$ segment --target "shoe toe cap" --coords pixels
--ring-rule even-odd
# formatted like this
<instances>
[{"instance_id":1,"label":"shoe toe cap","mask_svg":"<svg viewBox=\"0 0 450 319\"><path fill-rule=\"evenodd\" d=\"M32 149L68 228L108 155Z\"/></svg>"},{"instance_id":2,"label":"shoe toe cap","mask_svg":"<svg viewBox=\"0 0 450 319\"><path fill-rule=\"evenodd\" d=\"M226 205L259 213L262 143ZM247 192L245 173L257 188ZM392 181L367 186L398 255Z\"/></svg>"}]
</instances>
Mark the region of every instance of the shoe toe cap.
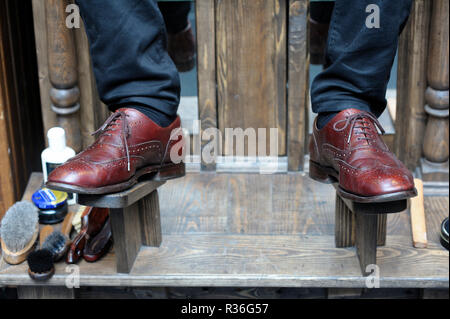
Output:
<instances>
[{"instance_id":1,"label":"shoe toe cap","mask_svg":"<svg viewBox=\"0 0 450 319\"><path fill-rule=\"evenodd\" d=\"M360 188L363 193L368 196L376 196L389 194L413 190L414 188L414 183L413 178L410 172L404 169L394 169L390 168L388 169L380 168L369 174L366 174L365 178L362 179L362 183L360 184Z\"/></svg>"},{"instance_id":2,"label":"shoe toe cap","mask_svg":"<svg viewBox=\"0 0 450 319\"><path fill-rule=\"evenodd\" d=\"M77 161L71 161L58 167L51 172L48 177L48 183L66 184L83 187L87 187L91 184L90 177L92 174L88 173L86 166L81 163Z\"/></svg>"}]
</instances>

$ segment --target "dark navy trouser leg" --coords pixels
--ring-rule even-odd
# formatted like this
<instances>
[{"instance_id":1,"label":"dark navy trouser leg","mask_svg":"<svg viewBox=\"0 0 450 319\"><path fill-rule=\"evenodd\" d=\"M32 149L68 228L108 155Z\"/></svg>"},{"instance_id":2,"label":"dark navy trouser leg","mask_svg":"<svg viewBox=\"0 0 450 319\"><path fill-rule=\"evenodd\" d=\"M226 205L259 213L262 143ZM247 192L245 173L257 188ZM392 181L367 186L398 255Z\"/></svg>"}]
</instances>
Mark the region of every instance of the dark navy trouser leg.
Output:
<instances>
[{"instance_id":1,"label":"dark navy trouser leg","mask_svg":"<svg viewBox=\"0 0 450 319\"><path fill-rule=\"evenodd\" d=\"M177 70L166 50L167 46L166 32L163 18L155 0L116 0L112 1L98 0L77 0L89 40L94 72L100 97L111 109L134 104L152 108L169 116L175 116L178 107L180 95L180 82Z\"/></svg>"},{"instance_id":2,"label":"dark navy trouser leg","mask_svg":"<svg viewBox=\"0 0 450 319\"><path fill-rule=\"evenodd\" d=\"M314 79L311 89L311 99L313 111L319 113L337 112L349 108L355 108L371 112L378 116L383 112L386 106L385 96L391 70L398 44L398 37L406 22L409 15L412 0L336 0L330 26L327 48L325 70ZM379 28L368 28L365 20L369 17L369 22L374 22L369 16L374 12L369 5L376 5L379 9Z\"/></svg>"}]
</instances>

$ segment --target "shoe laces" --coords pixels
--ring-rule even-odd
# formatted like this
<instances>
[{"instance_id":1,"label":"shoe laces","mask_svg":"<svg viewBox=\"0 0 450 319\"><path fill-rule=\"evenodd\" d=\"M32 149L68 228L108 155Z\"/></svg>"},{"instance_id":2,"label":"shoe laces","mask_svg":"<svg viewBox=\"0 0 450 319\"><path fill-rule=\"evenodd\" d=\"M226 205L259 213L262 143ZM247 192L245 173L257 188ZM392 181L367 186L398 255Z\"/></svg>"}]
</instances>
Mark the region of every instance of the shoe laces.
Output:
<instances>
[{"instance_id":1,"label":"shoe laces","mask_svg":"<svg viewBox=\"0 0 450 319\"><path fill-rule=\"evenodd\" d=\"M114 131L117 129L112 127L120 118L121 122L121 128L120 126L121 131L122 143L125 149L127 158L127 168L129 172L131 169L129 149L127 139L129 135L130 131L127 119L128 115L122 111L118 111L110 115L103 125L97 130L90 135L94 135L100 133L105 135L112 136L108 131Z\"/></svg>"},{"instance_id":2,"label":"shoe laces","mask_svg":"<svg viewBox=\"0 0 450 319\"><path fill-rule=\"evenodd\" d=\"M336 121L333 126L333 129L337 132L344 131L350 124L350 130L347 141L347 144L349 144L354 133L355 134L363 134L365 137L358 137L358 140L364 140L368 141L371 139L367 135L366 129L371 129L371 127L364 124L367 123L363 120L367 119L371 120L380 131L383 136L385 131L376 117L371 114L367 113L357 113L352 115L351 115L342 120ZM339 124L345 122L345 125L339 129L338 126ZM363 125L355 125L360 122ZM359 131L354 130L359 128Z\"/></svg>"}]
</instances>

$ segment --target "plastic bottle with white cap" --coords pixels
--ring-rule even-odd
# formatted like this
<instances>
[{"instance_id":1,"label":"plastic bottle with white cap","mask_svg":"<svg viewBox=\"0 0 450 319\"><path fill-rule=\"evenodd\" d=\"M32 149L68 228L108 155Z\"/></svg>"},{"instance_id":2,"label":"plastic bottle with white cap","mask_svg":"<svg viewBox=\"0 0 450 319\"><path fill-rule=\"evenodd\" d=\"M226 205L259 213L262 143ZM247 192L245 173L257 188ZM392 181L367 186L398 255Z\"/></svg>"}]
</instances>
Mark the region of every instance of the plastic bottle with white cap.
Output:
<instances>
[{"instance_id":1,"label":"plastic bottle with white cap","mask_svg":"<svg viewBox=\"0 0 450 319\"><path fill-rule=\"evenodd\" d=\"M48 142L49 147L44 150L41 155L44 182L46 182L50 173L57 167L66 162L67 160L76 155L75 151L71 148L66 145L66 141L65 132L63 128L59 127L54 127L49 129L47 134ZM73 195L69 193L69 204L73 203L75 199Z\"/></svg>"}]
</instances>

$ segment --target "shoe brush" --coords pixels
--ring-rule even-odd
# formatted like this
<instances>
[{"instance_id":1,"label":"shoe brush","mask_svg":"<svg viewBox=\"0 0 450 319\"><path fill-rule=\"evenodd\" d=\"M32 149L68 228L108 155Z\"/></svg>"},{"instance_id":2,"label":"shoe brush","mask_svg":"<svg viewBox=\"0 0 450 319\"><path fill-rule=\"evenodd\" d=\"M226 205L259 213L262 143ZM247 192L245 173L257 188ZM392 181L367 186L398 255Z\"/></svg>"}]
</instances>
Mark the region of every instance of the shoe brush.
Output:
<instances>
[{"instance_id":1,"label":"shoe brush","mask_svg":"<svg viewBox=\"0 0 450 319\"><path fill-rule=\"evenodd\" d=\"M72 219L74 214L70 211L66 216L63 222L61 227L61 231L55 231L48 236L45 240L40 249L47 249L52 253L54 261L58 261L63 257L64 257L67 251L70 244L70 238L69 238L72 227Z\"/></svg>"},{"instance_id":2,"label":"shoe brush","mask_svg":"<svg viewBox=\"0 0 450 319\"><path fill-rule=\"evenodd\" d=\"M16 203L8 209L1 222L1 226L0 230L2 253L4 260L8 263L14 265L22 263L27 257L32 250L39 234L39 215L37 207L33 203L26 201L21 201Z\"/></svg>"},{"instance_id":3,"label":"shoe brush","mask_svg":"<svg viewBox=\"0 0 450 319\"><path fill-rule=\"evenodd\" d=\"M50 279L53 275L55 271L54 266L54 262L60 260L65 255L70 244L70 240L69 238L72 227L72 223L73 213L69 212L66 216L61 227L61 231L53 231L53 226L46 226L42 228L40 235L41 249L30 253L27 260L29 266L28 273L31 278L38 281L42 281Z\"/></svg>"},{"instance_id":4,"label":"shoe brush","mask_svg":"<svg viewBox=\"0 0 450 319\"><path fill-rule=\"evenodd\" d=\"M28 273L31 278L37 281L44 281L50 279L54 275L55 271L53 258L53 254L47 249L41 249L33 252L28 255L27 260L29 268Z\"/></svg>"}]
</instances>

